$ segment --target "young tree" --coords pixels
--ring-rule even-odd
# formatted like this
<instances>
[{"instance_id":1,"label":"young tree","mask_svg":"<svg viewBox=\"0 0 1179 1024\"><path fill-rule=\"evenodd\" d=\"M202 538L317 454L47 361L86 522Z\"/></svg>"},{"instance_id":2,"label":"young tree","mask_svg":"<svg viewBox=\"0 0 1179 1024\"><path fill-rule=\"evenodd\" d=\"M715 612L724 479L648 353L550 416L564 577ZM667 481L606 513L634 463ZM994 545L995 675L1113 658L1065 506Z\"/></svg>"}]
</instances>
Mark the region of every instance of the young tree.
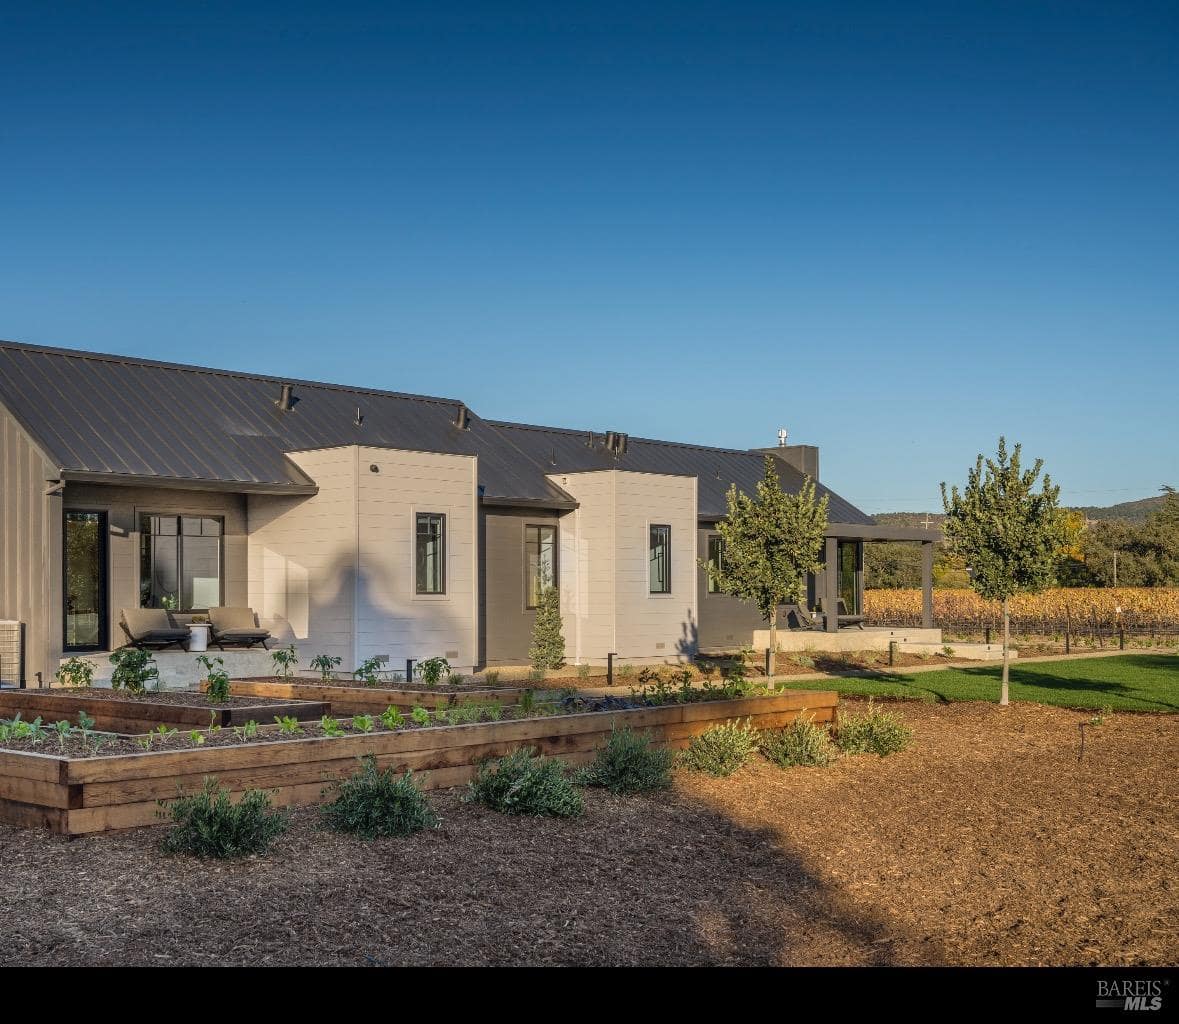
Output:
<instances>
[{"instance_id":1,"label":"young tree","mask_svg":"<svg viewBox=\"0 0 1179 1024\"><path fill-rule=\"evenodd\" d=\"M997 459L985 458L980 454L963 490L940 484L946 516L943 526L947 540L969 565L971 585L983 598L1002 601L1003 625L1003 661L1000 705L1009 704L1009 600L1017 593L1039 591L1055 584L1055 571L1062 548L1071 540L1065 512L1058 507L1059 489L1045 473L1039 490L1034 489L1044 462L1039 458L1029 470L1021 468L1021 446L1017 443L1009 457L1004 437L999 437Z\"/></svg>"},{"instance_id":2,"label":"young tree","mask_svg":"<svg viewBox=\"0 0 1179 1024\"><path fill-rule=\"evenodd\" d=\"M721 564L701 563L720 590L755 604L769 625L771 649L777 651L777 611L782 603L803 603L807 574L819 570L827 522L828 496L815 501L815 485L808 477L797 496L783 492L773 456L766 456L763 479L756 485L756 495L751 497L731 486L727 496L728 516L716 525L722 540Z\"/></svg>"},{"instance_id":3,"label":"young tree","mask_svg":"<svg viewBox=\"0 0 1179 1024\"><path fill-rule=\"evenodd\" d=\"M548 584L543 586L538 597L529 656L533 668L542 670L560 668L565 662L565 642L563 638L559 591L557 587Z\"/></svg>"}]
</instances>

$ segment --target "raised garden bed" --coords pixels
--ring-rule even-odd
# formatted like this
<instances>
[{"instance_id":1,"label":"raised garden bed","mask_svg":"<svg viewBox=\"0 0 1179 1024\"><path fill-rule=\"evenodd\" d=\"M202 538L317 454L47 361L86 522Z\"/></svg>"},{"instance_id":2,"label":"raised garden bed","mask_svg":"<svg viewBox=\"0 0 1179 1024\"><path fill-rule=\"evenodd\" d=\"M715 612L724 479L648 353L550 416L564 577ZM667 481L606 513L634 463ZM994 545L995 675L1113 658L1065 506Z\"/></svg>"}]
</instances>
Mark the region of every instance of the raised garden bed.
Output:
<instances>
[{"instance_id":1,"label":"raised garden bed","mask_svg":"<svg viewBox=\"0 0 1179 1024\"><path fill-rule=\"evenodd\" d=\"M41 717L46 724L65 719L77 724L79 711L93 718L95 730L129 734L144 734L161 726L183 730L209 728L212 724L227 727L253 720L261 724L273 722L276 716L287 716L302 720L317 719L330 711L326 703L274 699L252 695L232 697L225 703L212 704L203 693L175 691L137 695L108 689L92 688L79 690L33 689L0 691L0 718L13 718L18 712L26 722Z\"/></svg>"},{"instance_id":2,"label":"raised garden bed","mask_svg":"<svg viewBox=\"0 0 1179 1024\"><path fill-rule=\"evenodd\" d=\"M320 701L330 702L334 714L379 714L391 705L407 711L418 705L430 709L465 701L498 701L504 704L517 704L528 687L478 688L450 687L443 683L433 690L421 684L369 687L359 683L338 682L326 685L320 681L267 677L235 680L231 681L231 693L238 696ZM531 689L545 688L543 683Z\"/></svg>"},{"instance_id":3,"label":"raised garden bed","mask_svg":"<svg viewBox=\"0 0 1179 1024\"><path fill-rule=\"evenodd\" d=\"M358 735L294 739L105 756L70 757L44 753L0 751L0 821L26 826L45 826L60 834L78 835L157 823L160 802L199 789L205 776L214 776L235 794L250 788L271 789L279 806L321 803L326 783L354 772L360 756L375 755L380 766L412 771L426 788L460 785L473 777L479 762L527 746L572 763L587 762L615 728L628 727L650 731L661 745L683 748L691 737L720 722L748 718L757 729L776 728L789 724L804 708L820 723L834 719L838 697L834 692L786 692L773 695L452 726L430 727Z\"/></svg>"}]
</instances>

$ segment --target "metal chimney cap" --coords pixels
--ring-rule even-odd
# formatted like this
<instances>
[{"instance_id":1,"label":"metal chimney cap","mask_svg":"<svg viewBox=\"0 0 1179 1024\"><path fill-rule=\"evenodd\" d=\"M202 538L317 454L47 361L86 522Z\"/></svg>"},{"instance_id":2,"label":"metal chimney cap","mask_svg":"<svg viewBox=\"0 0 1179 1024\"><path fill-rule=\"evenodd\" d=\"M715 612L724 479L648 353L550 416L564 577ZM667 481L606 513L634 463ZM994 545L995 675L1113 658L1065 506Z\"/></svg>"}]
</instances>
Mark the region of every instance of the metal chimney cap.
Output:
<instances>
[{"instance_id":1,"label":"metal chimney cap","mask_svg":"<svg viewBox=\"0 0 1179 1024\"><path fill-rule=\"evenodd\" d=\"M778 429L778 447L786 447L787 442L788 432L784 426Z\"/></svg>"}]
</instances>

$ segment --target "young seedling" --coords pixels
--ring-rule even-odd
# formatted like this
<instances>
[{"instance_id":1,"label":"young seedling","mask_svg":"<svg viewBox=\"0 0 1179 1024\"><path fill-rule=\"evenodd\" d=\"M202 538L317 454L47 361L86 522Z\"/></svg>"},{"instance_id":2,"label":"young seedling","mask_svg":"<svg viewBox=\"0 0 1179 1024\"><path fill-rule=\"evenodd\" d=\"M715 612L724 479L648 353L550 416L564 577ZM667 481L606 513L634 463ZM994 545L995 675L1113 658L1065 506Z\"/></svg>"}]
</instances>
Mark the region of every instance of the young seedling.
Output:
<instances>
[{"instance_id":1,"label":"young seedling","mask_svg":"<svg viewBox=\"0 0 1179 1024\"><path fill-rule=\"evenodd\" d=\"M428 726L432 720L429 712L426 708L419 706L415 706L411 711L410 716L411 720L416 724L420 726Z\"/></svg>"},{"instance_id":2,"label":"young seedling","mask_svg":"<svg viewBox=\"0 0 1179 1024\"><path fill-rule=\"evenodd\" d=\"M271 659L275 667L275 674L288 681L293 669L298 661L298 651L292 643L286 647L274 650L271 654Z\"/></svg>"},{"instance_id":3,"label":"young seedling","mask_svg":"<svg viewBox=\"0 0 1179 1024\"><path fill-rule=\"evenodd\" d=\"M373 716L366 714L354 716L352 720L352 728L363 733L369 733L374 729L375 723Z\"/></svg>"},{"instance_id":4,"label":"young seedling","mask_svg":"<svg viewBox=\"0 0 1179 1024\"><path fill-rule=\"evenodd\" d=\"M419 662L418 669L421 678L430 689L437 686L444 676L448 677L453 673L447 659L443 657L435 657Z\"/></svg>"},{"instance_id":5,"label":"young seedling","mask_svg":"<svg viewBox=\"0 0 1179 1024\"><path fill-rule=\"evenodd\" d=\"M210 702L217 704L226 702L230 695L230 678L224 667L224 660L220 657L210 657L206 655L199 655L196 660L205 670L207 685L207 695Z\"/></svg>"},{"instance_id":6,"label":"young seedling","mask_svg":"<svg viewBox=\"0 0 1179 1024\"><path fill-rule=\"evenodd\" d=\"M340 657L321 654L314 657L310 663L311 668L319 672L321 677L321 681L326 684L332 681L332 675L334 670L339 667L342 662Z\"/></svg>"},{"instance_id":7,"label":"young seedling","mask_svg":"<svg viewBox=\"0 0 1179 1024\"><path fill-rule=\"evenodd\" d=\"M281 733L288 735L302 734L303 731L297 719L293 716L275 716L275 720L279 727Z\"/></svg>"},{"instance_id":8,"label":"young seedling","mask_svg":"<svg viewBox=\"0 0 1179 1024\"><path fill-rule=\"evenodd\" d=\"M257 722L253 720L249 720L242 726L233 728L235 738L243 742L257 737L259 727Z\"/></svg>"},{"instance_id":9,"label":"young seedling","mask_svg":"<svg viewBox=\"0 0 1179 1024\"><path fill-rule=\"evenodd\" d=\"M372 657L365 660L353 673L353 677L361 681L366 686L375 687L379 680L379 674L383 663L380 658Z\"/></svg>"},{"instance_id":10,"label":"young seedling","mask_svg":"<svg viewBox=\"0 0 1179 1024\"><path fill-rule=\"evenodd\" d=\"M205 735L199 730L193 729L188 732L188 737L193 746L199 746L205 744Z\"/></svg>"},{"instance_id":11,"label":"young seedling","mask_svg":"<svg viewBox=\"0 0 1179 1024\"><path fill-rule=\"evenodd\" d=\"M53 724L52 728L56 733L60 749L64 750L66 741L70 736L73 730L71 723L67 720L61 720Z\"/></svg>"},{"instance_id":12,"label":"young seedling","mask_svg":"<svg viewBox=\"0 0 1179 1024\"><path fill-rule=\"evenodd\" d=\"M333 737L343 735L344 730L339 720L329 715L323 715L320 721L320 726L321 730L325 736Z\"/></svg>"},{"instance_id":13,"label":"young seedling","mask_svg":"<svg viewBox=\"0 0 1179 1024\"><path fill-rule=\"evenodd\" d=\"M380 719L385 729L394 730L404 727L405 719L400 709L395 706L391 705L381 714Z\"/></svg>"}]
</instances>

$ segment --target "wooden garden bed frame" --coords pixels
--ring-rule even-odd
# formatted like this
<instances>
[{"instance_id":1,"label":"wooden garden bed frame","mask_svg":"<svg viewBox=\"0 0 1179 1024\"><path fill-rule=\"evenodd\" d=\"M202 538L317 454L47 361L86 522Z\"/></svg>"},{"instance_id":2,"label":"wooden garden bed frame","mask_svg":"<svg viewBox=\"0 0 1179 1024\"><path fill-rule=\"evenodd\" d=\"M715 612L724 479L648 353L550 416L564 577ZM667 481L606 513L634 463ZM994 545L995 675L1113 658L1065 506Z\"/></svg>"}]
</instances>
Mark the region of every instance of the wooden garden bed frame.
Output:
<instances>
[{"instance_id":1,"label":"wooden garden bed frame","mask_svg":"<svg viewBox=\"0 0 1179 1024\"><path fill-rule=\"evenodd\" d=\"M307 805L324 801L326 784L355 772L358 758L372 753L380 766L412 771L425 788L456 786L472 779L480 762L528 745L573 764L589 761L616 727L650 731L661 745L680 749L694 736L721 722L748 718L759 730L787 726L803 709L818 722L834 721L838 694L827 691L793 692L768 696L478 724L426 728L334 738L314 738L74 759L50 754L0 751L0 821L27 827L44 826L59 834L74 836L158 823L159 801L199 790L206 776L214 776L235 795L254 787L273 791L276 805Z\"/></svg>"},{"instance_id":2,"label":"wooden garden bed frame","mask_svg":"<svg viewBox=\"0 0 1179 1024\"><path fill-rule=\"evenodd\" d=\"M18 712L26 722L40 716L46 724L65 719L77 724L79 711L83 711L95 720L95 730L135 735L149 733L161 725L183 731L209 728L211 724L229 728L253 720L261 724L273 723L275 716L290 716L302 721L318 719L329 712L328 703L296 701L281 704L245 706L213 705L206 707L168 704L135 699L93 698L56 689L0 690L0 718L11 718Z\"/></svg>"},{"instance_id":3,"label":"wooden garden bed frame","mask_svg":"<svg viewBox=\"0 0 1179 1024\"><path fill-rule=\"evenodd\" d=\"M448 690L443 686L436 690L407 689L388 686L371 687L334 685L302 680L284 682L267 679L236 679L231 682L231 694L235 696L249 696L299 700L323 701L332 704L332 715L379 714L392 705L406 711L418 706L432 709L466 701L488 702L497 700L506 705L518 704L528 687L514 687L461 690ZM534 691L546 688L539 684Z\"/></svg>"}]
</instances>

